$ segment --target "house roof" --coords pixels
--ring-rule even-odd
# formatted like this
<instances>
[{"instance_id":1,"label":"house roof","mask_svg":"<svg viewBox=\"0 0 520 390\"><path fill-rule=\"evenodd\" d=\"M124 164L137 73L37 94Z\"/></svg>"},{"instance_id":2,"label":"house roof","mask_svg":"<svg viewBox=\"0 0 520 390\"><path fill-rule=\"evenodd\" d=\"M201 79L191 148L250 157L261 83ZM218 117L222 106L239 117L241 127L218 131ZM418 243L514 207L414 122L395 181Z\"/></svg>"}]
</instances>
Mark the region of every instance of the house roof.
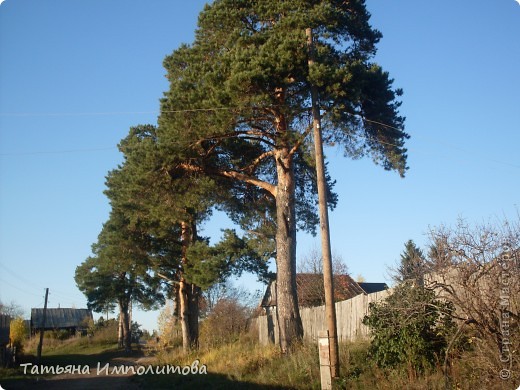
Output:
<instances>
[{"instance_id":1,"label":"house roof","mask_svg":"<svg viewBox=\"0 0 520 390\"><path fill-rule=\"evenodd\" d=\"M0 345L4 345L9 343L10 329L10 325L11 317L7 315L0 315Z\"/></svg>"},{"instance_id":2,"label":"house roof","mask_svg":"<svg viewBox=\"0 0 520 390\"><path fill-rule=\"evenodd\" d=\"M299 307L306 307L319 306L325 304L325 299L323 278L323 274L317 274L301 273L296 275L296 281ZM333 275L335 301L343 301L354 297L365 292L350 276L346 275ZM269 285L261 303L261 307L276 306L276 281L272 280Z\"/></svg>"},{"instance_id":3,"label":"house roof","mask_svg":"<svg viewBox=\"0 0 520 390\"><path fill-rule=\"evenodd\" d=\"M387 284L385 283L376 283L358 282L358 284L365 292L365 293L369 294L377 292L383 291L389 288Z\"/></svg>"},{"instance_id":4,"label":"house roof","mask_svg":"<svg viewBox=\"0 0 520 390\"><path fill-rule=\"evenodd\" d=\"M48 308L46 312L45 324L44 329L52 329L69 328L85 326L85 318L89 319L93 318L91 310L87 309L61 308ZM44 309L40 308L33 308L31 311L31 321L33 329L42 327Z\"/></svg>"}]
</instances>

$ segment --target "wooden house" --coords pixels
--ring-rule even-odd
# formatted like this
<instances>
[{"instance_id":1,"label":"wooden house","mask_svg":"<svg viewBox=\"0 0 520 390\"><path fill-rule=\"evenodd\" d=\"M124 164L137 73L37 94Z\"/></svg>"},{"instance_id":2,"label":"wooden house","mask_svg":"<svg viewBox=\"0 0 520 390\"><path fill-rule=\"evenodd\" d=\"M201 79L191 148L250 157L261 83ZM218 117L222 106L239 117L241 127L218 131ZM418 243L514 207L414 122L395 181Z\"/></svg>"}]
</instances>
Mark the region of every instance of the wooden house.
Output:
<instances>
[{"instance_id":1,"label":"wooden house","mask_svg":"<svg viewBox=\"0 0 520 390\"><path fill-rule=\"evenodd\" d=\"M92 311L88 309L60 308L46 308L45 321L44 323L43 318L44 308L31 308L31 326L32 334L43 328L45 330L67 330L74 334L78 331L82 331L86 330L88 321L93 319Z\"/></svg>"}]
</instances>

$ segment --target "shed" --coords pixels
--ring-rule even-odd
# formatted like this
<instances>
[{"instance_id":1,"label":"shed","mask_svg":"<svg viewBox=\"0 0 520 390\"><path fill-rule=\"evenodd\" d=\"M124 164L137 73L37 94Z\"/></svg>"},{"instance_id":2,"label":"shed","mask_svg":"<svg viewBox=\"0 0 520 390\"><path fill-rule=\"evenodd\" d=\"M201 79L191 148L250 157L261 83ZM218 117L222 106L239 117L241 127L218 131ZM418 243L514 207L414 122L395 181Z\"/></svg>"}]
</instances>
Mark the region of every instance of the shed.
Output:
<instances>
[{"instance_id":1,"label":"shed","mask_svg":"<svg viewBox=\"0 0 520 390\"><path fill-rule=\"evenodd\" d=\"M58 330L65 329L73 332L80 330L85 329L87 321L93 319L92 311L88 309L62 308L47 308L45 321L44 330L49 330L54 329ZM35 331L42 328L43 324L43 315L44 309L40 308L31 308L31 330Z\"/></svg>"},{"instance_id":2,"label":"shed","mask_svg":"<svg viewBox=\"0 0 520 390\"><path fill-rule=\"evenodd\" d=\"M323 274L300 273L296 275L296 280L298 299L299 307L311 307L323 305L325 301ZM366 292L347 274L333 275L335 302L346 300ZM261 306L265 308L269 307L276 306L276 281L274 280L269 283L261 303Z\"/></svg>"}]
</instances>

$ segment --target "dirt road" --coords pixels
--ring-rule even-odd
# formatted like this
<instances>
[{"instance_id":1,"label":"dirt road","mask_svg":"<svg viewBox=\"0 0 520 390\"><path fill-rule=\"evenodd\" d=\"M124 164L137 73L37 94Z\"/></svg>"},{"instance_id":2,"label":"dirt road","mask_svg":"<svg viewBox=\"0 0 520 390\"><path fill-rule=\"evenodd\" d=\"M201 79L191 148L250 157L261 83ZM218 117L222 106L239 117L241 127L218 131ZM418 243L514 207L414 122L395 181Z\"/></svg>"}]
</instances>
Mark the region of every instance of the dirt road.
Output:
<instances>
[{"instance_id":1,"label":"dirt road","mask_svg":"<svg viewBox=\"0 0 520 390\"><path fill-rule=\"evenodd\" d=\"M119 357L111 359L106 362L100 362L99 365L91 366L82 366L81 371L86 372L88 367L89 373L81 374L76 373L72 374L62 374L44 378L37 375L30 374L31 365L27 369L27 380L23 380L11 381L6 384L0 384L4 390L27 389L43 389L56 390L61 389L74 390L78 389L82 390L103 389L117 390L121 389L134 390L141 388L136 381L132 378L133 374L131 369L127 368L132 366L136 368L141 365L146 365L150 363L150 358L140 356L130 357Z\"/></svg>"}]
</instances>

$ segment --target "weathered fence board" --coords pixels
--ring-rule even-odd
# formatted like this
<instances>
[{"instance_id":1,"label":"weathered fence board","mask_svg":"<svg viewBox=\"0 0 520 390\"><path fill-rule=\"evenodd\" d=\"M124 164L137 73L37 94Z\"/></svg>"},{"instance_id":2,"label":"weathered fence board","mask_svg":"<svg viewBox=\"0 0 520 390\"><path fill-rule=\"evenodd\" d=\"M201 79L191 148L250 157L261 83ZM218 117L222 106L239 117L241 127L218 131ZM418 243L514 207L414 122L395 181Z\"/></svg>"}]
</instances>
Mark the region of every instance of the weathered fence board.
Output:
<instances>
[{"instance_id":1,"label":"weathered fence board","mask_svg":"<svg viewBox=\"0 0 520 390\"><path fill-rule=\"evenodd\" d=\"M347 300L336 303L337 331L339 341L352 341L358 339L367 339L369 336L369 329L361 323L368 310L369 304L383 299L392 293L392 289L382 291L370 294L361 294ZM300 311L304 333L304 339L312 341L317 341L319 332L327 329L326 323L325 306L318 306L309 308L301 308ZM259 316L253 320L252 324L258 331L260 344L274 343L278 343L278 325L276 319L276 307L270 307L266 315Z\"/></svg>"}]
</instances>

